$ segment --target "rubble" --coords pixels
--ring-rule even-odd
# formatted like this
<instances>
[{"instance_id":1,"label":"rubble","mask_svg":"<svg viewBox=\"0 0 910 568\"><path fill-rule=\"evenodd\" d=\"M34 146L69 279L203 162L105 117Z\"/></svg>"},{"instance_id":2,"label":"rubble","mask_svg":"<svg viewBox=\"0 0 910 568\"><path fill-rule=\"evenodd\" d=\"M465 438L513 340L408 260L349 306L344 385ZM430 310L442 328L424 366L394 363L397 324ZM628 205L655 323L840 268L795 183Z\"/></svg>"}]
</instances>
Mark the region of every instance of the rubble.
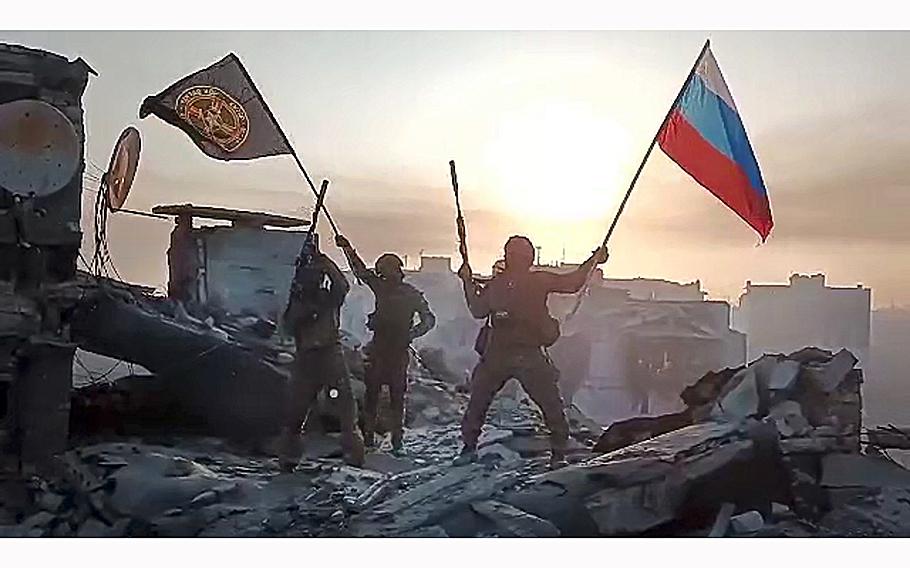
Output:
<instances>
[{"instance_id":1,"label":"rubble","mask_svg":"<svg viewBox=\"0 0 910 568\"><path fill-rule=\"evenodd\" d=\"M859 442L875 436L860 429L861 371L843 368L851 358L817 350L805 350L786 356L766 356L745 367L709 373L683 391L684 410L670 415L627 420L604 430L591 453L596 427L576 409L570 409L573 442L569 466L551 471L547 464L548 438L538 411L520 394L502 397L495 402L480 438L477 462L453 466L460 447L458 415L467 398L455 388L412 367L413 421L405 435L403 455L391 455L381 447L368 455L363 468L342 465L336 432L317 430L306 434L304 459L293 474L280 473L273 455L250 453L249 447L208 438L180 438L164 444L125 440L77 447L65 454L66 484L34 490L34 505L0 534L40 535L269 536L529 537L651 535L750 536L828 536L840 534L910 534L910 473L867 446L865 455Z\"/></svg>"},{"instance_id":2,"label":"rubble","mask_svg":"<svg viewBox=\"0 0 910 568\"><path fill-rule=\"evenodd\" d=\"M753 534L759 531L764 525L764 520L762 516L758 511L753 510L730 518L730 527L734 533L740 535Z\"/></svg>"}]
</instances>

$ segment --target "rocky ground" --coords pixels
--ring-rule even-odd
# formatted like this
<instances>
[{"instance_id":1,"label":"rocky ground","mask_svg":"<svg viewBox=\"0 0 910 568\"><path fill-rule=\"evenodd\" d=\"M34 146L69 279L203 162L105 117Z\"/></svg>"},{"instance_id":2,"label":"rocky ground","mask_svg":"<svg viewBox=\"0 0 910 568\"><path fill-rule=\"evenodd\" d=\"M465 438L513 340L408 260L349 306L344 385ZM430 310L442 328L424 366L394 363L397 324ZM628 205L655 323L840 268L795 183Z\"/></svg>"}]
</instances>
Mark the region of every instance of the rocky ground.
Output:
<instances>
[{"instance_id":1,"label":"rocky ground","mask_svg":"<svg viewBox=\"0 0 910 568\"><path fill-rule=\"evenodd\" d=\"M511 483L545 470L547 439L538 413L526 399L505 398L495 404L481 440L478 463L456 468L451 465L460 448L458 421L467 397L452 385L427 377L417 376L411 386L404 454L392 455L388 439L369 455L362 469L343 464L337 433L314 432L304 437L305 454L295 473L282 473L270 448L234 444L217 438L153 436L87 441L63 455L63 474L53 482L36 478L24 483L6 483L0 497L4 501L0 517L0 536L337 536L358 534L375 513L393 515L400 524L422 500L413 490L445 490L449 503L474 497L476 481L485 481L482 491L505 484L503 473ZM593 430L577 423L576 433L586 444L574 441L574 460L589 456ZM427 531L423 526L414 528L419 534ZM415 518L409 524L425 525Z\"/></svg>"},{"instance_id":2,"label":"rocky ground","mask_svg":"<svg viewBox=\"0 0 910 568\"><path fill-rule=\"evenodd\" d=\"M295 473L281 473L267 444L239 444L212 437L155 435L85 439L63 456L58 477L0 483L0 536L295 536L540 537L614 535L701 536L910 536L910 472L891 461L882 450L860 445L854 418L860 380L849 356L810 352L759 361L749 367L705 376L682 395L688 407L682 414L617 423L605 432L571 407L572 441L568 468L547 470L547 439L539 413L524 397L505 393L494 405L481 439L478 462L461 466L452 463L460 448L458 421L467 398L459 388L431 377L416 375L411 386L404 455L393 455L386 439L360 469L342 463L337 433L312 431L305 438L306 453Z\"/></svg>"}]
</instances>

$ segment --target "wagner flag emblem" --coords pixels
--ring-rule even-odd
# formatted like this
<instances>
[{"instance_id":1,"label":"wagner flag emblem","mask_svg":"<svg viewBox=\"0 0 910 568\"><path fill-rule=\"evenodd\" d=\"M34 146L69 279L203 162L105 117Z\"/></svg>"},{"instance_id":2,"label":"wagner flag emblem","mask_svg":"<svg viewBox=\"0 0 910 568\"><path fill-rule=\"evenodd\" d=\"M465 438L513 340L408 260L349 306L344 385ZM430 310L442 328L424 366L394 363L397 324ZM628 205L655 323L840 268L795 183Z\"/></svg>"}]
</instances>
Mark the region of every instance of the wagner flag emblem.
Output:
<instances>
[{"instance_id":1,"label":"wagner flag emblem","mask_svg":"<svg viewBox=\"0 0 910 568\"><path fill-rule=\"evenodd\" d=\"M659 133L660 148L687 173L737 214L766 240L773 226L768 194L756 159L737 108L710 48L707 44L691 76Z\"/></svg>"},{"instance_id":2,"label":"wagner flag emblem","mask_svg":"<svg viewBox=\"0 0 910 568\"><path fill-rule=\"evenodd\" d=\"M186 133L206 155L221 160L244 160L283 154L294 154L283 132L237 56L231 53L218 62L176 82L157 95L146 97L140 108L140 119L153 114Z\"/></svg>"}]
</instances>

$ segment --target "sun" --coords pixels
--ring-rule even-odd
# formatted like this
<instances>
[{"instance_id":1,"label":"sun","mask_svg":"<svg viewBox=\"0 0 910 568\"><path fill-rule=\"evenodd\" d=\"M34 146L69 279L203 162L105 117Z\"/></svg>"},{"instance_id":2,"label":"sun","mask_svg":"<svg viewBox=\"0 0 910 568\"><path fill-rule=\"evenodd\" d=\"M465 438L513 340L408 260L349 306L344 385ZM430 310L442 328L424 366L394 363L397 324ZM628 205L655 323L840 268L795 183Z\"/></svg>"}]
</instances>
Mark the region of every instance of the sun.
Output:
<instances>
[{"instance_id":1,"label":"sun","mask_svg":"<svg viewBox=\"0 0 910 568\"><path fill-rule=\"evenodd\" d=\"M491 181L490 187L498 209L537 219L579 221L601 218L618 202L617 195L621 194L621 150L626 144L624 131L606 117L597 114L589 106L569 103L541 102L501 115L485 148L486 169Z\"/></svg>"}]
</instances>

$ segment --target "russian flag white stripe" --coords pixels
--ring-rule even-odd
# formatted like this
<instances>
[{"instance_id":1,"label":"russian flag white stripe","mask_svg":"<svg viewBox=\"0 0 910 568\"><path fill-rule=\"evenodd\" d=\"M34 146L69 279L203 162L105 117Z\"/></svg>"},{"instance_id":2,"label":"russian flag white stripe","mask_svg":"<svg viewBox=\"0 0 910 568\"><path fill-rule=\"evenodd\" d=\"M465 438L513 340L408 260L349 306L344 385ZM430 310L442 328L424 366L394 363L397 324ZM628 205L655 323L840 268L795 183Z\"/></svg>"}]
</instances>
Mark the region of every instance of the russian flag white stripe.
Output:
<instances>
[{"instance_id":1,"label":"russian flag white stripe","mask_svg":"<svg viewBox=\"0 0 910 568\"><path fill-rule=\"evenodd\" d=\"M719 97L737 114L739 114L719 67L709 47L696 68L696 74L700 76L707 88Z\"/></svg>"}]
</instances>

